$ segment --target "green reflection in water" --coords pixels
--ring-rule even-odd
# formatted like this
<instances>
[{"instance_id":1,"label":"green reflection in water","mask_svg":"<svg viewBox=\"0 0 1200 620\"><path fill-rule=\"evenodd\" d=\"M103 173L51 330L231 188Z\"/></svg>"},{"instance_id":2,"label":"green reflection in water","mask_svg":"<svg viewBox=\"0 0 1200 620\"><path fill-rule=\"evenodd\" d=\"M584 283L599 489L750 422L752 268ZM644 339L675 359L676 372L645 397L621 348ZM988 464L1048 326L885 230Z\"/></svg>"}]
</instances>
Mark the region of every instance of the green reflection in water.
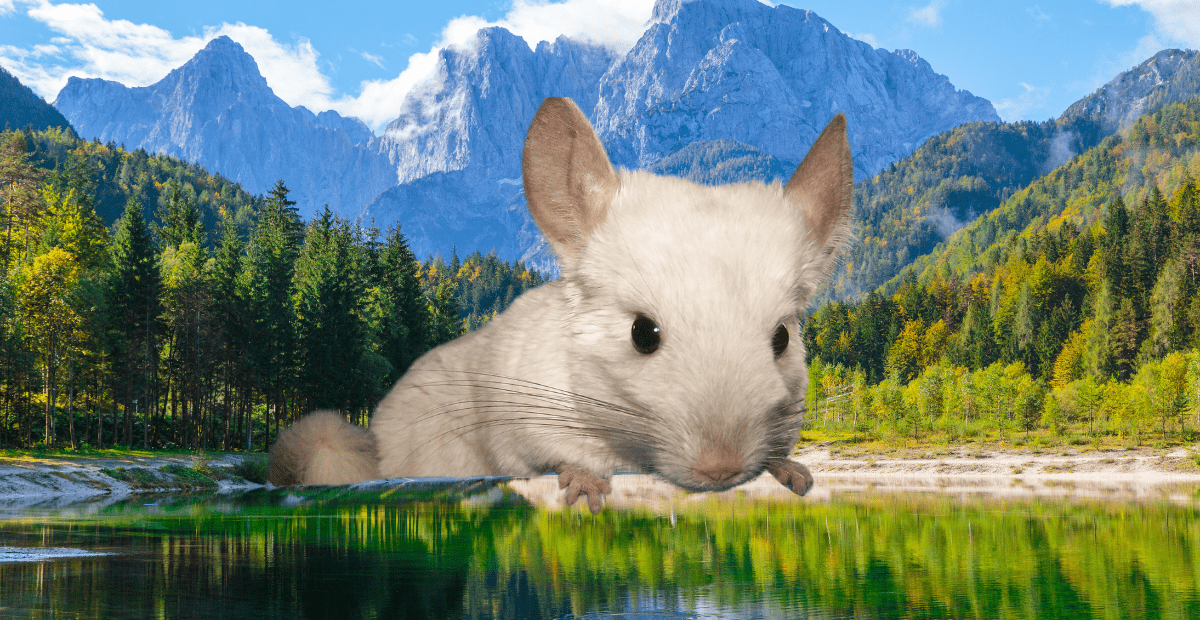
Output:
<instances>
[{"instance_id":1,"label":"green reflection in water","mask_svg":"<svg viewBox=\"0 0 1200 620\"><path fill-rule=\"evenodd\" d=\"M309 492L301 502L282 492L257 492L234 498L168 498L157 506L114 505L88 515L18 516L0 523L0 545L72 547L115 552L111 556L0 564L0 617L205 618L560 618L600 612L673 611L680 617L1027 618L1199 618L1200 516L1194 504L965 500L932 494L846 493L826 502L704 499L681 503L665 515L647 510L606 510L597 518L574 509L554 511L537 508L499 486L481 501L455 494Z\"/></svg>"}]
</instances>

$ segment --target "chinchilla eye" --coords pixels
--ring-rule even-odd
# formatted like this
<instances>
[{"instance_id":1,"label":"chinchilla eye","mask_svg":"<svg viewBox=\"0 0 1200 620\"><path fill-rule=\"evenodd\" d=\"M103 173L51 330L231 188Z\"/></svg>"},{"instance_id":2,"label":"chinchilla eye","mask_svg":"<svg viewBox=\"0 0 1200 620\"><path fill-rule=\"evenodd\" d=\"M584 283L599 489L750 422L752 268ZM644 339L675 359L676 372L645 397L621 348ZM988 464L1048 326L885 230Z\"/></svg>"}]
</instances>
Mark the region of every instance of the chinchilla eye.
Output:
<instances>
[{"instance_id":1,"label":"chinchilla eye","mask_svg":"<svg viewBox=\"0 0 1200 620\"><path fill-rule=\"evenodd\" d=\"M659 347L661 340L661 328L651 319L642 314L638 314L633 322L631 334L634 347L638 352L644 355L648 355L654 353Z\"/></svg>"},{"instance_id":2,"label":"chinchilla eye","mask_svg":"<svg viewBox=\"0 0 1200 620\"><path fill-rule=\"evenodd\" d=\"M779 325L774 334L772 341L772 346L775 356L778 357L782 355L786 350L789 342L789 335L788 331L784 325Z\"/></svg>"}]
</instances>

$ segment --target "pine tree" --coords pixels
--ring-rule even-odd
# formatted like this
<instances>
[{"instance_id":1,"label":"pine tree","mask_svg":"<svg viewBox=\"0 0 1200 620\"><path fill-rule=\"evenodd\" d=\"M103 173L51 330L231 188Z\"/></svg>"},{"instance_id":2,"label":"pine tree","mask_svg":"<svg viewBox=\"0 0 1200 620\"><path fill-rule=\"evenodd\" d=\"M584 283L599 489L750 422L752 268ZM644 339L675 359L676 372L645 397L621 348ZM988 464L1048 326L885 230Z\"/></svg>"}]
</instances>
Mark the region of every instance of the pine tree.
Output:
<instances>
[{"instance_id":1,"label":"pine tree","mask_svg":"<svg viewBox=\"0 0 1200 620\"><path fill-rule=\"evenodd\" d=\"M271 191L259 217L249 245L244 265L250 334L249 341L254 343L253 364L259 389L265 395L276 425L280 424L287 415L287 389L293 384L296 362L296 346L294 329L293 286L294 265L303 237L303 228L293 201L289 200L287 187L280 180Z\"/></svg>"},{"instance_id":2,"label":"pine tree","mask_svg":"<svg viewBox=\"0 0 1200 620\"><path fill-rule=\"evenodd\" d=\"M388 379L389 385L399 379L415 360L432 346L433 338L430 331L431 321L428 304L422 292L418 271L420 267L398 225L389 229L379 257L382 290L385 298L391 300L391 312L382 321L380 340L381 355L392 365L392 372Z\"/></svg>"},{"instance_id":3,"label":"pine tree","mask_svg":"<svg viewBox=\"0 0 1200 620\"><path fill-rule=\"evenodd\" d=\"M176 176L167 181L159 200L158 217L162 224L154 227L164 247L176 247L185 242L190 242L198 246L204 245L204 227L197 204L194 190L190 186L186 188Z\"/></svg>"},{"instance_id":4,"label":"pine tree","mask_svg":"<svg viewBox=\"0 0 1200 620\"><path fill-rule=\"evenodd\" d=\"M244 244L238 233L231 212L224 208L221 212L221 237L208 277L220 356L224 411L222 447L227 450L230 446L230 429L234 412L234 384L245 376L248 341L248 331L245 325L246 316L243 291L238 282L242 267ZM245 432L246 448L249 449L250 434Z\"/></svg>"},{"instance_id":5,"label":"pine tree","mask_svg":"<svg viewBox=\"0 0 1200 620\"><path fill-rule=\"evenodd\" d=\"M161 309L159 298L161 286L155 252L144 218L142 205L132 196L127 202L125 212L118 224L111 250L110 292L109 303L112 331L116 337L114 351L118 366L117 379L120 398L125 407L124 428L124 442L132 448L133 442L133 422L129 409L139 399L144 407L147 421L150 414L150 391L157 358L156 339L160 330L158 320ZM143 442L148 438L148 422L143 428Z\"/></svg>"},{"instance_id":6,"label":"pine tree","mask_svg":"<svg viewBox=\"0 0 1200 620\"><path fill-rule=\"evenodd\" d=\"M327 205L321 215L309 225L295 268L295 299L298 353L298 376L304 402L311 408L333 409L345 412L362 404L362 395L368 391L360 383L363 378L359 373L366 347L366 329L358 308L363 295L362 280L356 270L352 235L348 222L334 217Z\"/></svg>"}]
</instances>

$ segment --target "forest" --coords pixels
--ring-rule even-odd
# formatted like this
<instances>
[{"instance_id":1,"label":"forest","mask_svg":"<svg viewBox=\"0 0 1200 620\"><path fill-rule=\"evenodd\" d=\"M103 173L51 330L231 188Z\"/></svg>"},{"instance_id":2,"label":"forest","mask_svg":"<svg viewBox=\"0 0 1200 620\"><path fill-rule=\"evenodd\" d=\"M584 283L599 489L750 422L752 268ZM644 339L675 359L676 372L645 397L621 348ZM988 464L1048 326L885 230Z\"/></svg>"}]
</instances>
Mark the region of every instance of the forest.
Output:
<instances>
[{"instance_id":1,"label":"forest","mask_svg":"<svg viewBox=\"0 0 1200 620\"><path fill-rule=\"evenodd\" d=\"M248 195L235 183L177 159L76 138L69 130L8 131L0 135L0 199L4 227L0 252L0 448L111 447L265 450L283 424L315 408L335 409L364 424L373 406L417 357L434 346L486 323L522 292L545 281L537 272L476 252L466 258L414 257L399 227L384 230L345 220L326 208L304 222L282 179L265 198Z\"/></svg>"},{"instance_id":2,"label":"forest","mask_svg":"<svg viewBox=\"0 0 1200 620\"><path fill-rule=\"evenodd\" d=\"M999 208L956 233L898 277L856 301L828 303L817 310L806 324L805 338L811 366L809 404L820 424L883 437L939 438L1041 436L1078 443L1111 440L1132 443L1190 440L1200 428L1200 189L1200 99L1164 107L1007 198Z\"/></svg>"}]
</instances>

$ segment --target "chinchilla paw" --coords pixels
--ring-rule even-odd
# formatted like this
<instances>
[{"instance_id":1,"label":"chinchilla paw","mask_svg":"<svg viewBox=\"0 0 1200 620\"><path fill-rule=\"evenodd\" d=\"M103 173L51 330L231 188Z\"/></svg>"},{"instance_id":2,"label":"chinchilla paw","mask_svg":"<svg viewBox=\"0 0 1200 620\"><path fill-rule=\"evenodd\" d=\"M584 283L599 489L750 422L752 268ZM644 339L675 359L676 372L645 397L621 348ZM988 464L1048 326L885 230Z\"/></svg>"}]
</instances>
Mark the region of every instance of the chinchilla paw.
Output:
<instances>
[{"instance_id":1,"label":"chinchilla paw","mask_svg":"<svg viewBox=\"0 0 1200 620\"><path fill-rule=\"evenodd\" d=\"M607 480L596 476L585 470L568 466L559 469L559 489L566 489L565 501L568 506L573 505L581 494L586 495L589 508L592 514L599 514L603 503L604 495L611 493L611 486Z\"/></svg>"},{"instance_id":2,"label":"chinchilla paw","mask_svg":"<svg viewBox=\"0 0 1200 620\"><path fill-rule=\"evenodd\" d=\"M813 477L805 465L789 459L783 459L767 463L767 470L782 484L797 494L803 496L813 487Z\"/></svg>"}]
</instances>

